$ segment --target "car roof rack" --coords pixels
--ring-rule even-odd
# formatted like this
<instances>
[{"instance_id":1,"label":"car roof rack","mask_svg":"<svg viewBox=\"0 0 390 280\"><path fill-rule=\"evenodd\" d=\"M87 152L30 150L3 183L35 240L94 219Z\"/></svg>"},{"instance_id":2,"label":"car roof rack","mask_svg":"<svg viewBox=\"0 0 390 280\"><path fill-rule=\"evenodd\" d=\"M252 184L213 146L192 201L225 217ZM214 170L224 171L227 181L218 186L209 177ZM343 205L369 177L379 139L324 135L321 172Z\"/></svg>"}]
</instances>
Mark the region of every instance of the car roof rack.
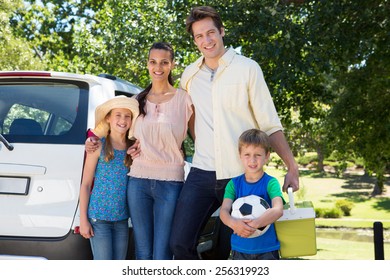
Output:
<instances>
[{"instance_id":1,"label":"car roof rack","mask_svg":"<svg viewBox=\"0 0 390 280\"><path fill-rule=\"evenodd\" d=\"M117 80L118 78L116 76L108 74L102 73L98 75L98 77L102 77L112 80Z\"/></svg>"}]
</instances>

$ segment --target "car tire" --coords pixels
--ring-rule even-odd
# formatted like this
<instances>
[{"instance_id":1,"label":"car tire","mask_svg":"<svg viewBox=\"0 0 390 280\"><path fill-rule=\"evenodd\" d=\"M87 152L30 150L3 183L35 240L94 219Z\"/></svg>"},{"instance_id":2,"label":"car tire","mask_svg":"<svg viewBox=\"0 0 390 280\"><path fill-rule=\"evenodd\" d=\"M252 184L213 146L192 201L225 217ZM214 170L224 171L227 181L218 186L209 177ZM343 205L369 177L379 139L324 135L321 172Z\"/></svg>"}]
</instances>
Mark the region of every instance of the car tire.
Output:
<instances>
[{"instance_id":1,"label":"car tire","mask_svg":"<svg viewBox=\"0 0 390 280\"><path fill-rule=\"evenodd\" d=\"M231 250L231 246L230 243L232 231L230 228L223 224L221 220L218 217L218 222L217 227L218 235L216 239L216 244L211 250L204 252L203 251L200 255L201 259L206 260L225 260L229 259Z\"/></svg>"}]
</instances>

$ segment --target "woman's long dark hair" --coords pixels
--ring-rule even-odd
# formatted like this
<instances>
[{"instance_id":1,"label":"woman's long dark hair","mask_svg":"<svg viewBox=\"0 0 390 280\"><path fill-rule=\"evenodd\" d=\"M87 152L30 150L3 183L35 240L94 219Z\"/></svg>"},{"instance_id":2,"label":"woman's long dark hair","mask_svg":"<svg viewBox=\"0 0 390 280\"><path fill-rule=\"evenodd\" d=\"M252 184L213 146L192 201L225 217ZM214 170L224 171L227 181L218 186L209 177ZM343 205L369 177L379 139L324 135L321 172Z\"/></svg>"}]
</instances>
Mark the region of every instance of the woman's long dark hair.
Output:
<instances>
[{"instance_id":1,"label":"woman's long dark hair","mask_svg":"<svg viewBox=\"0 0 390 280\"><path fill-rule=\"evenodd\" d=\"M152 83L147 87L142 91L142 92L137 95L136 99L138 100L139 104L140 115L146 115L146 112L145 107L147 94L148 94L152 87ZM163 42L157 42L153 44L149 50L148 58L150 56L150 52L154 49L165 50L169 52L171 57L171 61L175 60L174 59L174 51L172 47L169 43ZM173 81L172 72L170 72L168 76L168 80L171 85L174 85Z\"/></svg>"}]
</instances>

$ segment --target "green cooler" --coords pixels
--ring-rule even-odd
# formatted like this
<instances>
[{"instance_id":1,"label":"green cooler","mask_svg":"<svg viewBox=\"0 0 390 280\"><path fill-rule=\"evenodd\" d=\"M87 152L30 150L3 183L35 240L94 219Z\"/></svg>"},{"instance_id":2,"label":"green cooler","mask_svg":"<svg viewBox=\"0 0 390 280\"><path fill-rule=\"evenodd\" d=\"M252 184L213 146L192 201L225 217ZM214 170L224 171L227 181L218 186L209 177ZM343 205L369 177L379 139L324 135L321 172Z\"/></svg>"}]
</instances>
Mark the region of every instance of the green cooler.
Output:
<instances>
[{"instance_id":1,"label":"green cooler","mask_svg":"<svg viewBox=\"0 0 390 280\"><path fill-rule=\"evenodd\" d=\"M284 258L304 256L314 255L317 253L315 219L315 211L311 201L306 201L294 203L294 198L292 188L288 188L289 203L284 206L283 215L275 223L276 233L281 245L280 252L281 257Z\"/></svg>"}]
</instances>

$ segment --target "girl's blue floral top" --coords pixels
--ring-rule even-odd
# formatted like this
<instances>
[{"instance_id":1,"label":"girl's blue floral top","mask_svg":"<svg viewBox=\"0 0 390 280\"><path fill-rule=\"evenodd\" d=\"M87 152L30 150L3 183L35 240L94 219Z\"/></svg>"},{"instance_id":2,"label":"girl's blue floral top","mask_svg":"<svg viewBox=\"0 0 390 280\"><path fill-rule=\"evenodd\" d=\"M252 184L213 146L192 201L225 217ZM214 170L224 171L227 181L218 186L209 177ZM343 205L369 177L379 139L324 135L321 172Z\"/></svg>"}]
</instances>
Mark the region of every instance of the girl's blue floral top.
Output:
<instances>
[{"instance_id":1,"label":"girl's blue floral top","mask_svg":"<svg viewBox=\"0 0 390 280\"><path fill-rule=\"evenodd\" d=\"M114 150L114 159L109 162L104 161L104 152L105 138L102 138L102 151L99 157L98 162L96 167L94 185L90 199L88 211L88 217L100 220L109 221L120 221L129 218L126 195L128 178L127 174L130 170L124 165L124 161L126 154L126 150Z\"/></svg>"}]
</instances>

